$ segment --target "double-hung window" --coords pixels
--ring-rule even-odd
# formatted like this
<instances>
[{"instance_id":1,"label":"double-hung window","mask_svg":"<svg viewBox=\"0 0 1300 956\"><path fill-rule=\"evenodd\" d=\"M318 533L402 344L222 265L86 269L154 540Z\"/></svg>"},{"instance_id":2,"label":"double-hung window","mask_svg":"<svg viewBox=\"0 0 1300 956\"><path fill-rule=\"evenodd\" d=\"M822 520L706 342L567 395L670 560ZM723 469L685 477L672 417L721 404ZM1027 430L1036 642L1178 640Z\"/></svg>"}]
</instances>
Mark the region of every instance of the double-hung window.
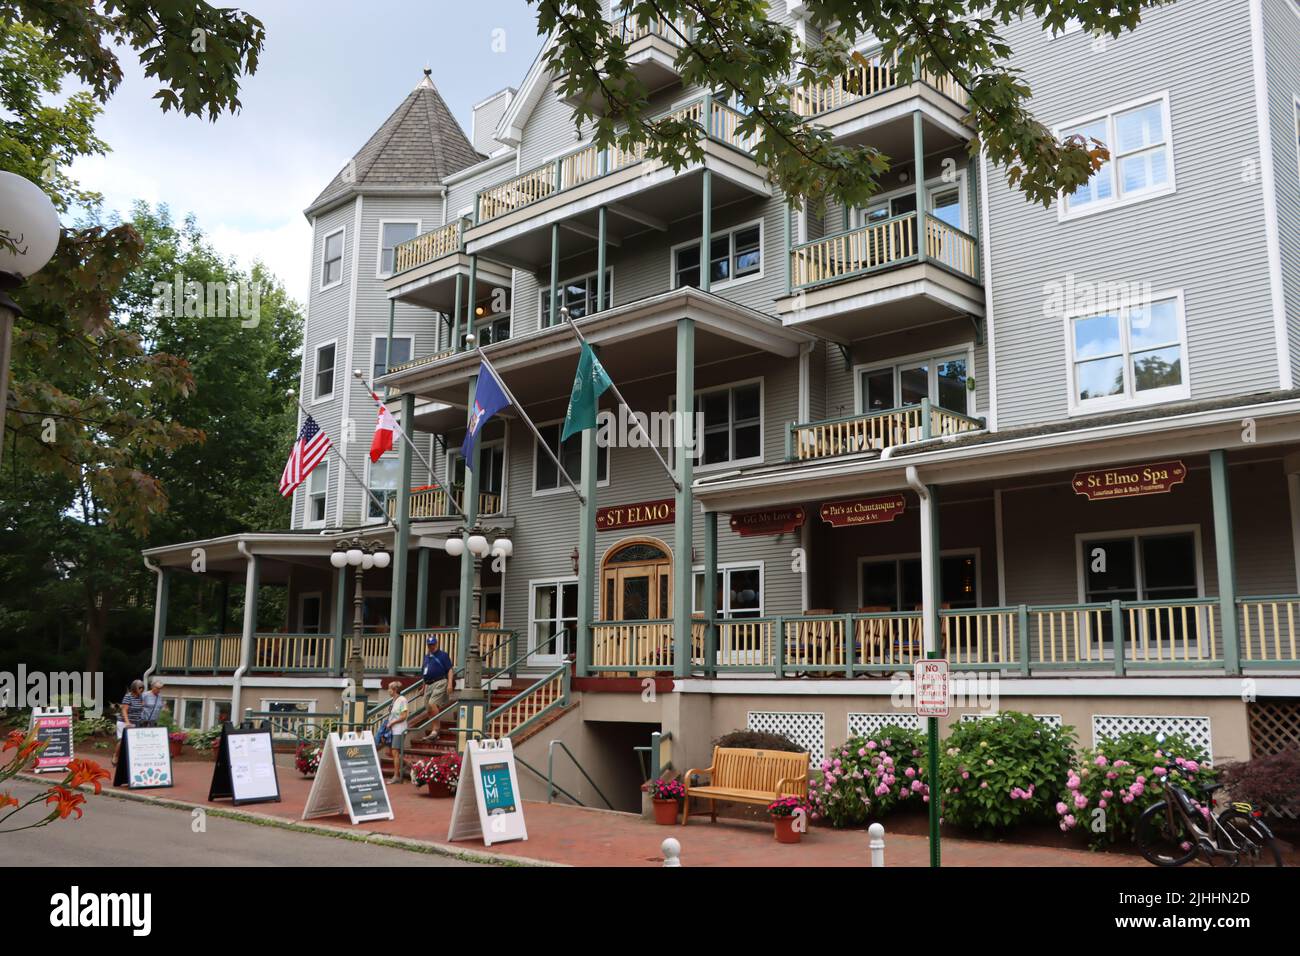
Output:
<instances>
[{"instance_id":1,"label":"double-hung window","mask_svg":"<svg viewBox=\"0 0 1300 956\"><path fill-rule=\"evenodd\" d=\"M861 412L866 413L918 405L924 397L940 407L966 415L969 407L969 359L967 354L958 353L928 357L895 364L864 369L859 374Z\"/></svg>"},{"instance_id":2,"label":"double-hung window","mask_svg":"<svg viewBox=\"0 0 1300 956\"><path fill-rule=\"evenodd\" d=\"M594 272L588 275L562 281L559 286L559 296L562 307L567 308L572 319L579 319L600 310L597 306L598 290L598 274ZM550 307L550 289L546 288L541 291L541 327L548 327L554 323ZM607 268L605 278L604 301L603 308L609 309L612 304L612 270Z\"/></svg>"},{"instance_id":3,"label":"double-hung window","mask_svg":"<svg viewBox=\"0 0 1300 956\"><path fill-rule=\"evenodd\" d=\"M762 273L762 228L760 223L751 223L711 237L709 272L711 286ZM673 257L674 287L699 287L701 283L700 242L675 247Z\"/></svg>"},{"instance_id":4,"label":"double-hung window","mask_svg":"<svg viewBox=\"0 0 1300 956\"><path fill-rule=\"evenodd\" d=\"M501 506L504 486L504 442L479 442L479 474L480 514L499 513ZM465 460L457 449L448 455L448 473L452 490L458 502L462 501L466 478Z\"/></svg>"},{"instance_id":5,"label":"double-hung window","mask_svg":"<svg viewBox=\"0 0 1300 956\"><path fill-rule=\"evenodd\" d=\"M1068 318L1068 339L1071 350L1070 378L1071 384L1070 406L1072 411L1087 411L1131 404L1146 404L1189 397L1182 294L1171 294L1140 303Z\"/></svg>"},{"instance_id":6,"label":"double-hung window","mask_svg":"<svg viewBox=\"0 0 1300 956\"><path fill-rule=\"evenodd\" d=\"M371 520L383 519L384 513L375 499L386 504L396 497L400 472L400 460L397 453L390 452L369 465L369 486L374 495L367 495L367 515Z\"/></svg>"},{"instance_id":7,"label":"double-hung window","mask_svg":"<svg viewBox=\"0 0 1300 956\"><path fill-rule=\"evenodd\" d=\"M381 238L379 258L379 275L383 277L392 275L395 271L395 247L414 238L418 235L420 226L419 222L384 222L381 226Z\"/></svg>"},{"instance_id":8,"label":"double-hung window","mask_svg":"<svg viewBox=\"0 0 1300 956\"><path fill-rule=\"evenodd\" d=\"M394 336L391 342L391 355L388 354L389 339L385 336L374 336L372 353L373 357L372 377L371 381L386 373L396 366L409 362L412 356L412 338L408 336Z\"/></svg>"},{"instance_id":9,"label":"double-hung window","mask_svg":"<svg viewBox=\"0 0 1300 956\"><path fill-rule=\"evenodd\" d=\"M581 432L572 435L561 444L562 422L538 426L539 434L562 464L565 471L576 483L581 465ZM535 447L534 492L539 493L554 491L566 487L567 483L557 468L554 460L543 448ZM597 445L597 484L605 484L608 480L608 447Z\"/></svg>"},{"instance_id":10,"label":"double-hung window","mask_svg":"<svg viewBox=\"0 0 1300 956\"><path fill-rule=\"evenodd\" d=\"M1067 217L1172 192L1174 188L1174 166L1168 97L1160 96L1135 105L1123 107L1058 129L1059 138L1081 137L1090 148L1095 148L1094 140L1109 148L1110 157L1088 181L1061 199L1061 217Z\"/></svg>"},{"instance_id":11,"label":"double-hung window","mask_svg":"<svg viewBox=\"0 0 1300 956\"><path fill-rule=\"evenodd\" d=\"M719 567L715 580L715 605L718 616L724 618L761 617L763 607L762 576L762 564ZM704 609L705 572L697 568L694 573L694 586L693 609L696 614L702 614Z\"/></svg>"},{"instance_id":12,"label":"double-hung window","mask_svg":"<svg viewBox=\"0 0 1300 956\"><path fill-rule=\"evenodd\" d=\"M575 646L577 623L577 583L572 581L555 581L551 582L538 582L533 585L531 622L531 648L539 657L560 658L566 656Z\"/></svg>"},{"instance_id":13,"label":"double-hung window","mask_svg":"<svg viewBox=\"0 0 1300 956\"><path fill-rule=\"evenodd\" d=\"M344 230L340 229L325 236L323 244L321 282L321 288L326 289L340 284L342 280L343 252L344 248Z\"/></svg>"},{"instance_id":14,"label":"double-hung window","mask_svg":"<svg viewBox=\"0 0 1300 956\"><path fill-rule=\"evenodd\" d=\"M309 475L306 511L306 521L309 526L318 527L324 525L326 518L327 493L329 477L329 459L320 462Z\"/></svg>"},{"instance_id":15,"label":"double-hung window","mask_svg":"<svg viewBox=\"0 0 1300 956\"><path fill-rule=\"evenodd\" d=\"M332 396L334 389L336 354L336 344L331 342L317 347L315 354L314 387L314 401L320 401Z\"/></svg>"},{"instance_id":16,"label":"double-hung window","mask_svg":"<svg viewBox=\"0 0 1300 956\"><path fill-rule=\"evenodd\" d=\"M697 393L695 397L696 422L702 424L703 434L696 439L702 444L698 461L702 465L751 463L762 460L762 382L751 382Z\"/></svg>"}]
</instances>

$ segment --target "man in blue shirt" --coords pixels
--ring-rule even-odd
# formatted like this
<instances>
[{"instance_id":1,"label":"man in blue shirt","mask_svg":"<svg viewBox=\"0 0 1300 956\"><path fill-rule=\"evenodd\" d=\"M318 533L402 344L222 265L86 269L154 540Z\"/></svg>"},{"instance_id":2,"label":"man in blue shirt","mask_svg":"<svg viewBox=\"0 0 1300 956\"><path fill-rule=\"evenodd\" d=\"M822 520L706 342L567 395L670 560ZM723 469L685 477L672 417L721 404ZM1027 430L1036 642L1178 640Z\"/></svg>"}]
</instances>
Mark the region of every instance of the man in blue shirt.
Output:
<instances>
[{"instance_id":1,"label":"man in blue shirt","mask_svg":"<svg viewBox=\"0 0 1300 956\"><path fill-rule=\"evenodd\" d=\"M453 670L453 664L448 654L440 648L437 636L430 636L427 640L427 652L424 658L422 669L422 676L427 689L426 697L429 714L431 719L447 705L448 689ZM435 727L430 727L430 732L435 732Z\"/></svg>"}]
</instances>

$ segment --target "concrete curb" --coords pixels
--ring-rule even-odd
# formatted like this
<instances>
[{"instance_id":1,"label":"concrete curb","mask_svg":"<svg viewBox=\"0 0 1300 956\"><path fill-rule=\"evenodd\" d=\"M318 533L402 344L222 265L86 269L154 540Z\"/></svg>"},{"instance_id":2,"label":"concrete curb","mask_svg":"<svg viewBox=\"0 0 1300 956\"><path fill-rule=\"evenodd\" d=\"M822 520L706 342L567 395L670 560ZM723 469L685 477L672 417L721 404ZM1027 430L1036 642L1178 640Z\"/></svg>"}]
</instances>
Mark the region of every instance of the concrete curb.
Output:
<instances>
[{"instance_id":1,"label":"concrete curb","mask_svg":"<svg viewBox=\"0 0 1300 956\"><path fill-rule=\"evenodd\" d=\"M391 847L408 851L443 856L468 862L496 866L541 867L566 867L570 864L520 856L468 850L451 844L425 841L380 831L358 830L336 825L308 823L260 813L104 787L100 795L173 809L191 811L198 808L206 814L242 822L351 841ZM50 779L20 772L15 778L34 784L49 785Z\"/></svg>"}]
</instances>

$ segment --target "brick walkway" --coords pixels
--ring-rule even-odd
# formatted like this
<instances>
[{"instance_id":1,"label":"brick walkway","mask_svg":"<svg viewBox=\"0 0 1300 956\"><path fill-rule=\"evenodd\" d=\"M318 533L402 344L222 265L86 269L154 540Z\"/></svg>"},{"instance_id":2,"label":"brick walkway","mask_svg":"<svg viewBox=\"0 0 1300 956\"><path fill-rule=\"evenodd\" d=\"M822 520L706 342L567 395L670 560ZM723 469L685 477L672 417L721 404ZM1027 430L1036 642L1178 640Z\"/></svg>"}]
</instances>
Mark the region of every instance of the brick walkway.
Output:
<instances>
[{"instance_id":1,"label":"brick walkway","mask_svg":"<svg viewBox=\"0 0 1300 956\"><path fill-rule=\"evenodd\" d=\"M577 866L651 866L663 863L658 846L669 835L681 841L683 866L869 866L866 833L814 827L798 846L775 843L770 824L731 820L710 823L706 814L686 827L661 827L632 814L528 802L524 813L530 839L484 848L479 841L446 842L452 799L435 799L408 783L388 788L396 819L351 826L346 816L317 818L309 826L393 836L427 843L447 852ZM233 809L242 814L298 823L312 782L289 768L278 768L282 802L231 807L228 801L207 802L213 764L204 762L174 763L175 787L163 790L138 791L133 794L163 801ZM1147 866L1139 857L1124 855L945 838L942 861L948 866ZM890 866L928 866L928 841L922 836L886 833L886 864Z\"/></svg>"}]
</instances>

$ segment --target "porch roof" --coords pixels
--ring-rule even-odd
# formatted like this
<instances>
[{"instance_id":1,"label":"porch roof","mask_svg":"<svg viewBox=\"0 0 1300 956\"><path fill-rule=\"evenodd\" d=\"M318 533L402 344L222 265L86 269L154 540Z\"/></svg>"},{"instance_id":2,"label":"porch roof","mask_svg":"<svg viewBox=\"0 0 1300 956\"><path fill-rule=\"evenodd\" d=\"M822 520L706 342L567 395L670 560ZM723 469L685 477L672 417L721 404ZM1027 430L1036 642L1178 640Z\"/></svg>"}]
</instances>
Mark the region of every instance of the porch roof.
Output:
<instances>
[{"instance_id":1,"label":"porch roof","mask_svg":"<svg viewBox=\"0 0 1300 956\"><path fill-rule=\"evenodd\" d=\"M780 505L820 498L893 492L908 487L907 469L916 467L919 480L929 484L953 484L1185 454L1241 447L1243 418L1255 421L1255 446L1300 442L1300 389L1190 402L1034 426L950 436L874 452L760 466L704 476L693 482L694 495L707 511L728 511Z\"/></svg>"}]
</instances>

